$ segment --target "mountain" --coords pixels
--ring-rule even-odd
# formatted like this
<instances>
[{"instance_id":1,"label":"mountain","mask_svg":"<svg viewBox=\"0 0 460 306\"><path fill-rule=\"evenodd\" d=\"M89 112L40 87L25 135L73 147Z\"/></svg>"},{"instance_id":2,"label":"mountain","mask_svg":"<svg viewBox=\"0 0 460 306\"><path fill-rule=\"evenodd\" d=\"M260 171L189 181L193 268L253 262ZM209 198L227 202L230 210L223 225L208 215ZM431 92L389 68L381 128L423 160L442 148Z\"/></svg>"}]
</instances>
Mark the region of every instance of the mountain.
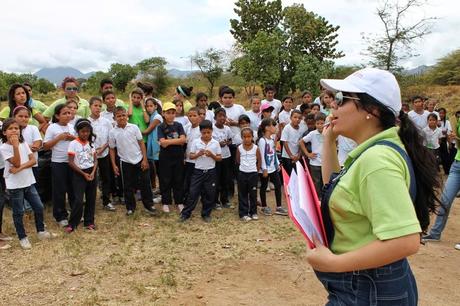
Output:
<instances>
[{"instance_id":1,"label":"mountain","mask_svg":"<svg viewBox=\"0 0 460 306\"><path fill-rule=\"evenodd\" d=\"M419 75L424 73L431 68L431 66L423 65L422 65L412 69L407 69L403 71L403 74L408 75Z\"/></svg>"},{"instance_id":2,"label":"mountain","mask_svg":"<svg viewBox=\"0 0 460 306\"><path fill-rule=\"evenodd\" d=\"M170 77L177 78L185 78L196 72L200 71L198 70L192 70L194 71L186 70L187 71L176 69L177 68L173 68L168 70L168 74Z\"/></svg>"},{"instance_id":3,"label":"mountain","mask_svg":"<svg viewBox=\"0 0 460 306\"><path fill-rule=\"evenodd\" d=\"M85 74L80 71L77 69L70 67L57 67L53 68L43 68L34 73L36 75L39 77L44 78L55 84L60 84L64 78L68 76L72 76L78 79L78 78L82 78L86 79L90 77L90 76L94 74L94 72L90 72Z\"/></svg>"}]
</instances>

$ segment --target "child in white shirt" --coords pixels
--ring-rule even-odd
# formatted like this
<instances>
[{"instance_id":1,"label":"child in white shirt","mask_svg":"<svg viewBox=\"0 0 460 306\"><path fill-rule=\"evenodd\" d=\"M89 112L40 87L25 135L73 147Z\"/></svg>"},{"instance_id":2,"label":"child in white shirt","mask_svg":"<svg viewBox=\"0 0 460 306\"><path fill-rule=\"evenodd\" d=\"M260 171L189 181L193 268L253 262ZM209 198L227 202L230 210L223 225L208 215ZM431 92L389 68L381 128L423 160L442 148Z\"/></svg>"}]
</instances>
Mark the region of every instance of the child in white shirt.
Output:
<instances>
[{"instance_id":1,"label":"child in white shirt","mask_svg":"<svg viewBox=\"0 0 460 306\"><path fill-rule=\"evenodd\" d=\"M290 121L291 120L290 124L286 125L281 134L281 139L279 139L283 142L282 157L282 163L284 168L287 172L289 176L296 162L300 160L301 156L301 152L299 148L299 141L306 129L300 126L300 122L302 121L302 113L298 110L292 110Z\"/></svg>"}]
</instances>

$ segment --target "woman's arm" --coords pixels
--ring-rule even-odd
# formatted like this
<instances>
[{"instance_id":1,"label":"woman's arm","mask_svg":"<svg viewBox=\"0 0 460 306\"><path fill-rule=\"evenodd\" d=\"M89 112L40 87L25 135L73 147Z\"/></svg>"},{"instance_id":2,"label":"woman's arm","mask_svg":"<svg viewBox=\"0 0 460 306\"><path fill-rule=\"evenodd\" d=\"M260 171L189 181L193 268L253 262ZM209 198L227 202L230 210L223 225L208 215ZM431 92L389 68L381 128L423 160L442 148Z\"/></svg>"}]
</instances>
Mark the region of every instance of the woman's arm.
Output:
<instances>
[{"instance_id":1,"label":"woman's arm","mask_svg":"<svg viewBox=\"0 0 460 306\"><path fill-rule=\"evenodd\" d=\"M323 129L323 134L324 138L322 154L321 156L322 164L321 171L322 169L322 178L324 183L328 183L330 179L331 174L335 172L340 172L340 165L338 160L336 138L337 140L338 135L333 132L332 124Z\"/></svg>"}]
</instances>

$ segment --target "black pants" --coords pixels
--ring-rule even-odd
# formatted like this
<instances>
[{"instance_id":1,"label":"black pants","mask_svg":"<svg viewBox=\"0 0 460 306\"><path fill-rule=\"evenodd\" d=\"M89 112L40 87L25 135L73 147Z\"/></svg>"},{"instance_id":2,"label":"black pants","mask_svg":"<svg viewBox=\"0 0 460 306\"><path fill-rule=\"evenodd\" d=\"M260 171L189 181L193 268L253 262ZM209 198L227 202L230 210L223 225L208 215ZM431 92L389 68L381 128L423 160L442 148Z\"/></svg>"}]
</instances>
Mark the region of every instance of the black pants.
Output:
<instances>
[{"instance_id":1,"label":"black pants","mask_svg":"<svg viewBox=\"0 0 460 306\"><path fill-rule=\"evenodd\" d=\"M69 224L72 228L76 229L80 221L83 214L84 217L84 226L94 225L95 206L97 190L97 178L95 178L91 181L87 181L80 173L73 172L72 179L74 194L74 204L73 204L69 220ZM87 169L81 170L87 173L91 173L93 169L92 167ZM85 203L83 202L83 198L85 198Z\"/></svg>"},{"instance_id":2,"label":"black pants","mask_svg":"<svg viewBox=\"0 0 460 306\"><path fill-rule=\"evenodd\" d=\"M141 165L142 161L136 164L133 164L121 161L121 174L123 182L124 190L124 198L126 205L126 209L134 211L136 208L136 202L134 194L138 190L140 190L143 204L146 208L152 207L153 203L153 196L150 184L149 171L141 169Z\"/></svg>"},{"instance_id":3,"label":"black pants","mask_svg":"<svg viewBox=\"0 0 460 306\"><path fill-rule=\"evenodd\" d=\"M186 201L190 191L191 179L194 172L195 165L196 164L187 162L185 163L184 182L184 204Z\"/></svg>"},{"instance_id":4,"label":"black pants","mask_svg":"<svg viewBox=\"0 0 460 306\"><path fill-rule=\"evenodd\" d=\"M66 201L66 195L67 193L68 201L71 209L73 207L74 199L73 187L72 178L73 172L67 162L59 163L55 162L51 162L51 167L52 175L51 179L53 188L52 189L53 215L56 221L59 222L67 218L68 214L65 203Z\"/></svg>"},{"instance_id":5,"label":"black pants","mask_svg":"<svg viewBox=\"0 0 460 306\"><path fill-rule=\"evenodd\" d=\"M4 185L0 181L0 233L2 233L2 228L3 212L5 201L5 194L6 190ZM0 168L0 178L3 179L4 169L3 167L1 170Z\"/></svg>"},{"instance_id":6,"label":"black pants","mask_svg":"<svg viewBox=\"0 0 460 306\"><path fill-rule=\"evenodd\" d=\"M257 213L257 192L258 172L245 173L240 171L238 175L238 197L239 217L250 216Z\"/></svg>"},{"instance_id":7,"label":"black pants","mask_svg":"<svg viewBox=\"0 0 460 306\"><path fill-rule=\"evenodd\" d=\"M267 177L263 177L263 175L260 175L261 184L260 189L260 196L262 208L267 206L266 199L266 191L268 184L269 180L273 183L275 188L275 192L276 206L279 207L281 206L281 186L280 175L278 171L273 171L275 172L269 173Z\"/></svg>"},{"instance_id":8,"label":"black pants","mask_svg":"<svg viewBox=\"0 0 460 306\"><path fill-rule=\"evenodd\" d=\"M162 203L165 205L172 205L172 199L171 192L173 193L174 201L176 205L184 203L183 191L184 181L184 168L183 157L179 156L166 156L160 152L159 162L160 174L160 188L162 199Z\"/></svg>"},{"instance_id":9,"label":"black pants","mask_svg":"<svg viewBox=\"0 0 460 306\"><path fill-rule=\"evenodd\" d=\"M323 183L321 170L321 166L318 166L310 165L310 170L312 179L315 186L316 191L318 196L318 199L321 200L322 196Z\"/></svg>"},{"instance_id":10,"label":"black pants","mask_svg":"<svg viewBox=\"0 0 460 306\"><path fill-rule=\"evenodd\" d=\"M236 153L238 145L232 144L229 147L231 155L229 164L229 168L228 189L228 195L233 198L234 193L234 189L235 181L237 181L239 170L239 165L236 164Z\"/></svg>"},{"instance_id":11,"label":"black pants","mask_svg":"<svg viewBox=\"0 0 460 306\"><path fill-rule=\"evenodd\" d=\"M98 158L99 175L100 181L101 179L102 202L104 206L105 206L110 203L110 193L111 195L113 189L112 186L112 182L113 170L111 166L110 157L108 154L107 156L102 158Z\"/></svg>"},{"instance_id":12,"label":"black pants","mask_svg":"<svg viewBox=\"0 0 460 306\"><path fill-rule=\"evenodd\" d=\"M216 169L204 170L194 169L191 179L190 188L189 194L186 201L185 206L181 213L184 218L190 218L191 215L197 204L199 196L201 195L202 203L202 209L201 216L204 217L209 216L211 212L215 205L216 181L217 180L216 173Z\"/></svg>"},{"instance_id":13,"label":"black pants","mask_svg":"<svg viewBox=\"0 0 460 306\"><path fill-rule=\"evenodd\" d=\"M229 193L228 189L230 184L230 172L231 158L226 158L221 161L216 163L216 172L218 185L217 186L217 191L215 197L215 202L218 203L225 204L229 202Z\"/></svg>"},{"instance_id":14,"label":"black pants","mask_svg":"<svg viewBox=\"0 0 460 306\"><path fill-rule=\"evenodd\" d=\"M447 175L454 160L456 152L455 146L444 138L443 137L440 141L439 155L440 157L442 166L445 174Z\"/></svg>"}]
</instances>

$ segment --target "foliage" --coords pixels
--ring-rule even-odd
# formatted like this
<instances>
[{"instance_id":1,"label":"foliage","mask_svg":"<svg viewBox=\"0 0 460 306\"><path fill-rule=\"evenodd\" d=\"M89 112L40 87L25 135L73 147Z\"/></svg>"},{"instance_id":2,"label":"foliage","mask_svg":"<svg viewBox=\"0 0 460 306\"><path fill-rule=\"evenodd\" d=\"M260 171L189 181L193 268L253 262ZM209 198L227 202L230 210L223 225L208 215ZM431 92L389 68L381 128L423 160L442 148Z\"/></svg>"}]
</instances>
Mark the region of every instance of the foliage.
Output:
<instances>
[{"instance_id":1,"label":"foliage","mask_svg":"<svg viewBox=\"0 0 460 306\"><path fill-rule=\"evenodd\" d=\"M321 70L326 71L330 65L329 59L335 59L343 56L343 52L336 50L338 26L333 26L324 18L306 10L303 5L297 4L283 8L279 0L272 1L260 0L240 0L235 3L236 7L234 11L239 16L239 20L231 19L231 32L237 42L236 46L239 56L232 63L232 71L243 78L253 88L256 83L260 85L271 83L275 85L279 96L303 87L306 82L297 71L300 64L303 71L312 70L321 66ZM312 84L318 79L309 79L307 83ZM306 65L313 63L312 57L316 66L307 67Z\"/></svg>"},{"instance_id":2,"label":"foliage","mask_svg":"<svg viewBox=\"0 0 460 306\"><path fill-rule=\"evenodd\" d=\"M134 67L128 64L125 64L115 63L110 66L109 73L111 75L113 82L114 87L118 90L122 92L125 92L125 90L129 82L136 77L137 73L137 68Z\"/></svg>"},{"instance_id":3,"label":"foliage","mask_svg":"<svg viewBox=\"0 0 460 306\"><path fill-rule=\"evenodd\" d=\"M332 74L333 70L333 62L329 61L320 62L316 57L309 55L304 55L297 60L297 69L295 74L293 77L294 84L298 84L297 88L301 90L307 90L311 91L314 96L318 96L321 93L318 85L321 78L330 78Z\"/></svg>"},{"instance_id":4,"label":"foliage","mask_svg":"<svg viewBox=\"0 0 460 306\"><path fill-rule=\"evenodd\" d=\"M411 19L407 16L411 9L416 9L422 7L426 0L407 0L402 5L396 0L386 0L381 7L377 8L377 14L384 26L384 32L379 35L362 35L368 44L367 53L371 58L370 64L375 67L388 70L394 72L398 72L402 70L399 64L401 60L416 56L412 46L415 41L431 33L431 26L436 17L426 17L410 22L406 22Z\"/></svg>"},{"instance_id":5,"label":"foliage","mask_svg":"<svg viewBox=\"0 0 460 306\"><path fill-rule=\"evenodd\" d=\"M7 98L8 91L11 85L15 83L19 83L21 84L27 82L31 84L35 93L46 94L57 89L52 83L45 79L37 77L36 75L30 74L23 74L9 73L0 71L0 100L6 100Z\"/></svg>"},{"instance_id":6,"label":"foliage","mask_svg":"<svg viewBox=\"0 0 460 306\"><path fill-rule=\"evenodd\" d=\"M440 85L460 85L460 49L454 51L446 56L440 59L434 67L427 73L427 77L432 83Z\"/></svg>"},{"instance_id":7,"label":"foliage","mask_svg":"<svg viewBox=\"0 0 460 306\"><path fill-rule=\"evenodd\" d=\"M109 78L111 78L111 75L107 72L98 71L93 74L93 75L89 77L87 81L82 84L82 89L85 91L94 95L100 94L100 84L101 80Z\"/></svg>"},{"instance_id":8,"label":"foliage","mask_svg":"<svg viewBox=\"0 0 460 306\"><path fill-rule=\"evenodd\" d=\"M139 73L142 80L147 81L155 85L156 94L160 95L164 94L170 85L172 80L168 75L168 72L165 66L166 66L167 62L165 58L161 57L154 57L143 60L135 65Z\"/></svg>"},{"instance_id":9,"label":"foliage","mask_svg":"<svg viewBox=\"0 0 460 306\"><path fill-rule=\"evenodd\" d=\"M213 89L215 85L218 80L222 75L223 71L223 63L224 51L211 48L199 53L197 52L192 58L193 62L197 65L200 70L203 77L209 82L208 91L209 97L212 98L213 96Z\"/></svg>"}]
</instances>

